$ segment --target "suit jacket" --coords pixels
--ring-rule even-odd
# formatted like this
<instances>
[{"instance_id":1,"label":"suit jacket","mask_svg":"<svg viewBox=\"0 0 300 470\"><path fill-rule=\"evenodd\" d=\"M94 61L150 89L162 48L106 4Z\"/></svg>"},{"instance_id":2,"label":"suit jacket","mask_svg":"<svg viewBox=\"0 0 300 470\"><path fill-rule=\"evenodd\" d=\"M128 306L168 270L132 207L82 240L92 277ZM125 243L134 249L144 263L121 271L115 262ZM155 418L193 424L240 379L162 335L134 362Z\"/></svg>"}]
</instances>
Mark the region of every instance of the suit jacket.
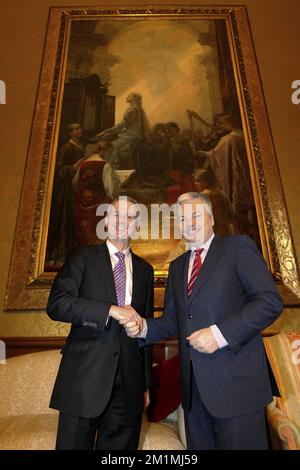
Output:
<instances>
[{"instance_id":1,"label":"suit jacket","mask_svg":"<svg viewBox=\"0 0 300 470\"><path fill-rule=\"evenodd\" d=\"M224 418L237 416L253 412L262 408L272 400L272 395L264 347L260 331L272 323L282 311L283 306L275 285L262 256L251 239L246 236L238 235L225 238L215 235L189 298L187 294L187 276L190 250L171 263L165 295L164 315L158 319L148 321L148 333L144 344L149 344L179 334L179 344L183 408L190 409L190 374L192 365L197 386L201 397L209 412L215 417ZM211 354L201 353L192 348L186 338L194 331L207 327L216 323L229 345Z\"/></svg>"},{"instance_id":2,"label":"suit jacket","mask_svg":"<svg viewBox=\"0 0 300 470\"><path fill-rule=\"evenodd\" d=\"M118 322L110 318L107 324L108 313L112 304L117 305L116 294L110 257L106 243L99 245L81 247L66 262L55 278L47 306L47 312L51 319L71 323L71 328L65 347L62 352L62 358L50 403L50 407L57 409L68 415L87 417L96 417L101 414L109 402L118 366L120 364L123 390L129 413L134 415L142 412L144 391L149 385L152 361L151 348L143 352L139 347L136 339L129 338ZM132 305L142 317L153 317L153 268L146 261L132 253L133 279Z\"/></svg>"}]
</instances>

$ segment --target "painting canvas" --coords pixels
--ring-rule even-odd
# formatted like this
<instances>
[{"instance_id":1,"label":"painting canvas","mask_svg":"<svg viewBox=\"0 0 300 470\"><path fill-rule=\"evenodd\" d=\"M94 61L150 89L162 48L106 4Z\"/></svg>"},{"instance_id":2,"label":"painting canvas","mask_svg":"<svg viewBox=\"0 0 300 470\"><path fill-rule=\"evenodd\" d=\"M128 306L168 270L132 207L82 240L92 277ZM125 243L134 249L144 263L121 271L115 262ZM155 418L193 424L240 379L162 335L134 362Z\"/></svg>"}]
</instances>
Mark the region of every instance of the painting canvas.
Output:
<instances>
[{"instance_id":1,"label":"painting canvas","mask_svg":"<svg viewBox=\"0 0 300 470\"><path fill-rule=\"evenodd\" d=\"M102 243L95 230L102 216L96 214L97 207L119 196L130 196L148 208L154 204L171 208L180 194L189 191L200 191L209 196L212 202L216 232L221 234L244 233L250 236L261 250L287 306L300 305L299 272L283 192L246 10L244 6L139 6L131 7L50 7L40 78L24 177L4 309L9 311L44 310L55 273L77 245ZM156 237L141 237L132 241L132 249L151 263L155 271L155 309L162 310L164 288L170 262L186 248L181 239L174 236L175 217L169 214L170 237L161 236L160 229L165 221L162 212ZM154 226L151 219L144 230L149 234Z\"/></svg>"},{"instance_id":2,"label":"painting canvas","mask_svg":"<svg viewBox=\"0 0 300 470\"><path fill-rule=\"evenodd\" d=\"M127 195L148 206L152 203L173 205L180 194L189 191L202 191L211 198L215 216L215 231L223 235L234 233L246 233L260 245L260 240L246 148L225 20L202 19L162 20L129 19L121 21L117 19L81 20L72 23L67 54L62 106L59 124L59 131L45 265L45 271L56 271L77 245L100 243L96 233L96 226L99 219L96 215L96 206L121 195ZM170 239L141 239L133 242L133 249L148 260L158 270L166 270L170 261L185 249L184 243L174 239L172 229Z\"/></svg>"}]
</instances>

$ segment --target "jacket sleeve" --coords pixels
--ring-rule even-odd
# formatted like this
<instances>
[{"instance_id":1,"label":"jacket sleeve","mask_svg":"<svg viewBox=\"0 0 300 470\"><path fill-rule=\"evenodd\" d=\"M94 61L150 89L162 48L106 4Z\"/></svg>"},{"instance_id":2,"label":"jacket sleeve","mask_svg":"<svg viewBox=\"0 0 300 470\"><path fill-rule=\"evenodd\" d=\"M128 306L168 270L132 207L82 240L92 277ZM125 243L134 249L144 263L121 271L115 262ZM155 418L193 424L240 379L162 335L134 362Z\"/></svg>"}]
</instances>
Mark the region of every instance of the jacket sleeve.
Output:
<instances>
[{"instance_id":1,"label":"jacket sleeve","mask_svg":"<svg viewBox=\"0 0 300 470\"><path fill-rule=\"evenodd\" d=\"M79 249L74 255L69 258L57 274L50 293L47 306L47 312L50 318L54 320L73 324L75 326L92 326L101 330L105 329L108 314L112 304L107 302L103 302L81 297L80 294L80 289L84 272L84 258L83 251Z\"/></svg>"},{"instance_id":2,"label":"jacket sleeve","mask_svg":"<svg viewBox=\"0 0 300 470\"><path fill-rule=\"evenodd\" d=\"M240 236L236 253L236 264L238 275L248 296L248 302L238 314L229 316L227 319L217 324L218 327L229 344L230 349L237 351L262 330L274 322L283 309L283 305L274 282L263 257L252 240L246 236Z\"/></svg>"},{"instance_id":3,"label":"jacket sleeve","mask_svg":"<svg viewBox=\"0 0 300 470\"><path fill-rule=\"evenodd\" d=\"M144 315L146 319L153 318L154 308L154 274L152 266L149 270L147 285L147 296L145 304L145 310ZM151 374L153 359L153 355L152 346L151 345L144 347L145 374L145 384L146 390L150 388L151 378Z\"/></svg>"},{"instance_id":4,"label":"jacket sleeve","mask_svg":"<svg viewBox=\"0 0 300 470\"><path fill-rule=\"evenodd\" d=\"M171 263L165 291L164 304L164 312L162 316L155 319L151 319L147 320L147 325L148 327L146 339L144 341L145 345L157 342L177 335L177 328L176 307L173 290L172 279L172 265Z\"/></svg>"}]
</instances>

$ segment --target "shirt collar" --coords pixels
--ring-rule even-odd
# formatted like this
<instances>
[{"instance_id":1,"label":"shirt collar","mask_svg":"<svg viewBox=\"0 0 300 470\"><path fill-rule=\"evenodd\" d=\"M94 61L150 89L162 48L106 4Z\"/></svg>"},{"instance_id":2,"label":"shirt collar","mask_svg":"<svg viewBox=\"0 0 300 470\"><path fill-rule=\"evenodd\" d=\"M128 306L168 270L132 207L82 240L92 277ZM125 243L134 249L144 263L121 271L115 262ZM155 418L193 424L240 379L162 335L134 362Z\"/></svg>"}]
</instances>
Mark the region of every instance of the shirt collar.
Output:
<instances>
[{"instance_id":1,"label":"shirt collar","mask_svg":"<svg viewBox=\"0 0 300 470\"><path fill-rule=\"evenodd\" d=\"M116 254L116 253L120 251L111 243L109 239L107 239L106 242L107 247L109 251L110 256L112 256ZM130 254L130 246L123 251L126 257L127 256Z\"/></svg>"},{"instance_id":2,"label":"shirt collar","mask_svg":"<svg viewBox=\"0 0 300 470\"><path fill-rule=\"evenodd\" d=\"M193 245L191 244L190 246L191 254L194 254L196 250L197 249L202 248L204 252L207 252L210 246L215 235L214 232L209 239L203 244L199 246Z\"/></svg>"}]
</instances>

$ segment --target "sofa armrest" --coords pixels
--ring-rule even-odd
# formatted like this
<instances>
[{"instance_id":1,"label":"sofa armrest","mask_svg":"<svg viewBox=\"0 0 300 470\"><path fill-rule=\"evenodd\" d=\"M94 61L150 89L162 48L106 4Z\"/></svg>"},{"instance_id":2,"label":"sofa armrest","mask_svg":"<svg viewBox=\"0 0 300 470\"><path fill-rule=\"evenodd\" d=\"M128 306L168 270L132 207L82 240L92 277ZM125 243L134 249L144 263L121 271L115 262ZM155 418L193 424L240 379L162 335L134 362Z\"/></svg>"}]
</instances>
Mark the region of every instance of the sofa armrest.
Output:
<instances>
[{"instance_id":1,"label":"sofa armrest","mask_svg":"<svg viewBox=\"0 0 300 470\"><path fill-rule=\"evenodd\" d=\"M273 401L267 408L267 418L270 431L272 443L275 448L279 448L285 450L300 450L300 430L296 424L290 419L277 407L276 402L276 397Z\"/></svg>"}]
</instances>

